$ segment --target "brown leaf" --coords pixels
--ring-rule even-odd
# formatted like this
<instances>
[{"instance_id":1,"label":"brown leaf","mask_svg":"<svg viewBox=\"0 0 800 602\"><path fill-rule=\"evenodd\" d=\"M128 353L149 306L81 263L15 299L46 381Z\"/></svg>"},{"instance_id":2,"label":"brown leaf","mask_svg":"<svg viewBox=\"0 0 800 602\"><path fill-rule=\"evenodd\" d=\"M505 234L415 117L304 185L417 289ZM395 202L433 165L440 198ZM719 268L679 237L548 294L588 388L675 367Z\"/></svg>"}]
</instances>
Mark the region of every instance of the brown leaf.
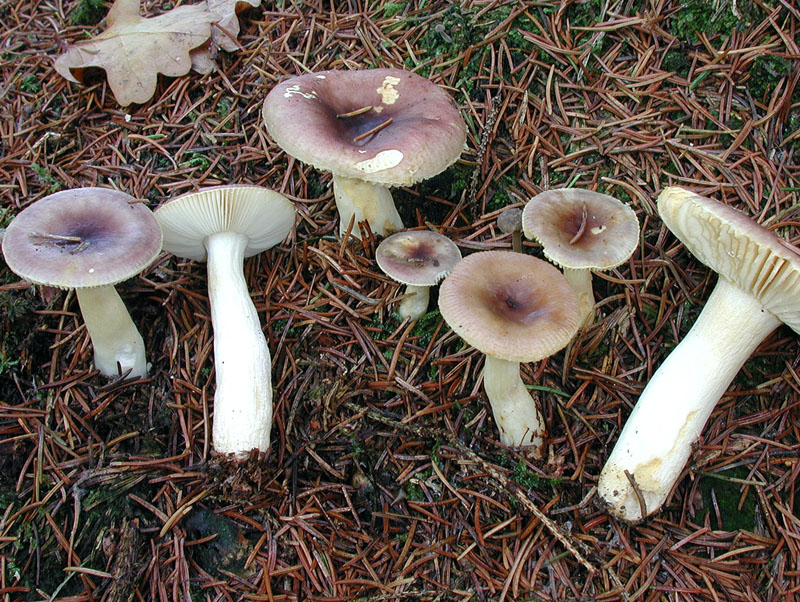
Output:
<instances>
[{"instance_id":1,"label":"brown leaf","mask_svg":"<svg viewBox=\"0 0 800 602\"><path fill-rule=\"evenodd\" d=\"M216 67L214 60L218 48L230 52L235 51L241 48L237 40L240 30L240 26L237 14L250 7L256 7L260 5L260 0L206 0L205 4L213 19L213 25L211 29L211 38L208 43L192 51L192 68L196 71L203 74L212 72Z\"/></svg>"},{"instance_id":2,"label":"brown leaf","mask_svg":"<svg viewBox=\"0 0 800 602\"><path fill-rule=\"evenodd\" d=\"M240 26L237 15L244 10L251 7L256 7L260 5L260 0L206 0L208 11L213 15L214 23L211 34L212 41L218 47L229 52L235 51L241 48L237 41L240 30Z\"/></svg>"},{"instance_id":3,"label":"brown leaf","mask_svg":"<svg viewBox=\"0 0 800 602\"><path fill-rule=\"evenodd\" d=\"M158 73L173 77L184 75L191 69L190 51L208 41L211 35L211 24L215 18L204 3L177 7L162 15L146 18L139 16L139 0L116 0L109 11L107 18L107 28L103 33L90 40L70 46L66 52L55 61L55 69L68 80L77 82L81 80L83 69L87 67L99 67L106 71L109 85L117 100L122 106L146 102L155 92Z\"/></svg>"}]
</instances>

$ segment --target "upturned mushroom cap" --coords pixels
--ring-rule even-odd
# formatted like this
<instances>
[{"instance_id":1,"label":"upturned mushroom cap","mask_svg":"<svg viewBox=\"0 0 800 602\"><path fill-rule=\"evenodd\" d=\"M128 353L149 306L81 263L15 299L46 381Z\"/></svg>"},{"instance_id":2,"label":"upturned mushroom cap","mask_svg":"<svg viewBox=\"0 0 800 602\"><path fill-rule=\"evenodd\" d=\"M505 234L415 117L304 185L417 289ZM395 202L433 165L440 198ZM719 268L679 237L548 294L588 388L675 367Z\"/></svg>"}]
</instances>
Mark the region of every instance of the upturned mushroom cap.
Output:
<instances>
[{"instance_id":1,"label":"upturned mushroom cap","mask_svg":"<svg viewBox=\"0 0 800 602\"><path fill-rule=\"evenodd\" d=\"M437 85L411 72L395 69L370 69L353 71L324 71L294 77L275 86L264 100L262 115L269 134L288 154L321 170L329 171L337 175L388 186L409 185L440 173L458 159L466 143L466 126L451 97ZM360 137L383 124L387 124L373 134Z\"/></svg>"},{"instance_id":2,"label":"upturned mushroom cap","mask_svg":"<svg viewBox=\"0 0 800 602\"><path fill-rule=\"evenodd\" d=\"M766 309L795 331L800 333L800 256L794 248L780 240L775 234L742 213L720 202L679 187L666 187L657 199L658 212L666 225L696 258L723 277L757 298Z\"/></svg>"},{"instance_id":3,"label":"upturned mushroom cap","mask_svg":"<svg viewBox=\"0 0 800 602\"><path fill-rule=\"evenodd\" d=\"M510 361L525 362L535 361L549 356L566 346L578 329L580 322L577 300L574 292L558 269L544 261L528 255L506 251L485 251L470 255L460 261L441 285L439 291L439 307L444 320L464 340L487 355Z\"/></svg>"},{"instance_id":4,"label":"upturned mushroom cap","mask_svg":"<svg viewBox=\"0 0 800 602\"><path fill-rule=\"evenodd\" d=\"M526 237L540 241L546 258L563 267L573 269L610 269L619 265L630 257L638 244L639 224L635 214L627 205L608 195L580 189L556 189L543 192L532 198L523 210L523 227Z\"/></svg>"},{"instance_id":5,"label":"upturned mushroom cap","mask_svg":"<svg viewBox=\"0 0 800 602\"><path fill-rule=\"evenodd\" d=\"M207 188L176 197L155 210L155 215L164 233L163 249L177 256L198 261L205 261L207 253L204 241L206 237L222 232L236 232L249 238L244 257L254 255L272 247L282 241L290 231L295 221L295 211L290 201L275 191L262 187L246 185L232 185Z\"/></svg>"},{"instance_id":6,"label":"upturned mushroom cap","mask_svg":"<svg viewBox=\"0 0 800 602\"><path fill-rule=\"evenodd\" d=\"M376 250L376 260L381 270L391 278L403 284L418 286L433 286L450 273L453 268L461 259L460 251L453 241L440 233L425 231L411 231L399 232L384 239Z\"/></svg>"},{"instance_id":7,"label":"upturned mushroom cap","mask_svg":"<svg viewBox=\"0 0 800 602\"><path fill-rule=\"evenodd\" d=\"M36 284L64 288L80 288L112 285L132 277L148 266L160 252L162 240L161 230L151 211L131 196L116 190L97 188L78 188L57 192L35 202L18 214L7 228L2 243L3 253L8 267L20 276Z\"/></svg>"}]
</instances>

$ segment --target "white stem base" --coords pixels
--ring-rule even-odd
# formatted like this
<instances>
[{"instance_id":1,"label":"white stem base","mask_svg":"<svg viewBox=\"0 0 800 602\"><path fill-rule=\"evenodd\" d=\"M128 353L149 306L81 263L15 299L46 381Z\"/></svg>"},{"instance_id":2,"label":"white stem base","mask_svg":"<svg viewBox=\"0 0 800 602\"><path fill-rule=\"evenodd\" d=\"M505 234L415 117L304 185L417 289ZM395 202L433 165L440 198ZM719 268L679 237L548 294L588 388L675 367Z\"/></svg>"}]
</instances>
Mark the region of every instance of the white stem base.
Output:
<instances>
[{"instance_id":1,"label":"white stem base","mask_svg":"<svg viewBox=\"0 0 800 602\"><path fill-rule=\"evenodd\" d=\"M608 506L609 512L625 520L634 521L644 518L637 493L626 474L626 470L634 481L646 508L645 516L659 509L671 491L690 455L692 447L715 406L743 364L767 335L780 325L780 321L761 306L757 299L721 277L696 322L684 339L669 355L647 385L631 413L599 478L598 493Z\"/></svg>"},{"instance_id":2,"label":"white stem base","mask_svg":"<svg viewBox=\"0 0 800 602\"><path fill-rule=\"evenodd\" d=\"M243 274L243 262L247 237L231 232L223 232L206 238L209 298L214 336L214 351L216 378L212 437L215 451L224 454L228 453L243 457L253 449L265 451L269 448L272 413L271 358L258 316L250 296Z\"/></svg>"},{"instance_id":3,"label":"white stem base","mask_svg":"<svg viewBox=\"0 0 800 602\"><path fill-rule=\"evenodd\" d=\"M429 303L429 287L412 285L407 285L405 293L407 296L401 300L397 310L401 317L415 320L421 318L427 311Z\"/></svg>"},{"instance_id":4,"label":"white stem base","mask_svg":"<svg viewBox=\"0 0 800 602\"><path fill-rule=\"evenodd\" d=\"M563 274L577 296L581 320L582 325L592 321L594 314L595 302L593 290L592 277L592 273L590 269L578 269L562 268Z\"/></svg>"},{"instance_id":5,"label":"white stem base","mask_svg":"<svg viewBox=\"0 0 800 602\"><path fill-rule=\"evenodd\" d=\"M132 320L128 311L113 285L91 288L75 289L83 317L93 345L95 366L104 376L116 377L130 370L126 378L143 378L147 376L147 367L144 343L141 335Z\"/></svg>"},{"instance_id":6,"label":"white stem base","mask_svg":"<svg viewBox=\"0 0 800 602\"><path fill-rule=\"evenodd\" d=\"M361 235L358 223L367 220L373 233L382 236L393 231L402 230L404 226L395 206L391 193L388 188L360 180L352 179L334 175L333 180L334 195L340 218L339 233L343 236L354 217L354 225L351 231L352 235L359 239Z\"/></svg>"},{"instance_id":7,"label":"white stem base","mask_svg":"<svg viewBox=\"0 0 800 602\"><path fill-rule=\"evenodd\" d=\"M483 377L485 389L500 433L501 442L508 446L532 446L537 456L540 457L545 431L543 419L533 399L521 379L519 362L507 361L486 355Z\"/></svg>"}]
</instances>

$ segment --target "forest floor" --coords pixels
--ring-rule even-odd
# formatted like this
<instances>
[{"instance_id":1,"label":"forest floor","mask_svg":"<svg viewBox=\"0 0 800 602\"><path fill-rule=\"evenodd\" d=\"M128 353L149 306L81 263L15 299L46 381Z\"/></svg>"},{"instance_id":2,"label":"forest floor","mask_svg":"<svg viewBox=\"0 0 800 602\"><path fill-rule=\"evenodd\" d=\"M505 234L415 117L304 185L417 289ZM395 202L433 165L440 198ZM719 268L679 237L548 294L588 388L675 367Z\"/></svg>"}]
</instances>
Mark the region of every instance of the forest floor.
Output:
<instances>
[{"instance_id":1,"label":"forest floor","mask_svg":"<svg viewBox=\"0 0 800 602\"><path fill-rule=\"evenodd\" d=\"M118 286L143 334L152 366L149 379L116 383L98 375L74 293L33 287L0 264L0 592L3 600L422 600L793 600L800 591L800 496L796 495L800 442L800 344L795 333L783 325L765 340L736 377L716 408L664 508L637 526L618 521L597 504L596 480L642 388L698 316L718 277L690 254L659 220L654 199L666 185L682 185L737 208L797 246L800 241L800 14L790 0L611 0L512 2L267 1L240 14L240 50L217 54L218 71L161 79L152 100L122 108L116 101L102 71L87 72L83 85L66 81L52 66L67 45L101 33L107 6L96 0L4 0L0 5L0 227L31 203L57 190L85 186L117 187L155 207L180 193L218 184L249 183L271 187L295 202L298 222L286 242L245 262L245 276L272 352L275 411L270 452L240 464L213 456L210 432L215 381L205 265L163 254L143 274ZM467 146L460 160L437 178L393 192L408 227L432 227L454 239L465 255L512 244L495 226L498 214L546 189L568 186L602 191L631 204L641 223L640 244L627 264L594 278L598 316L564 351L521 369L549 425L544 460L501 445L480 379L484 357L449 330L436 309L412 324L393 313L401 287L382 274L374 261L375 237L341 242L329 176L287 156L268 136L261 121L261 101L278 81L309 71L405 66L449 91L469 126ZM146 1L142 13L155 16L172 5ZM542 257L541 245L525 240L524 252Z\"/></svg>"}]
</instances>

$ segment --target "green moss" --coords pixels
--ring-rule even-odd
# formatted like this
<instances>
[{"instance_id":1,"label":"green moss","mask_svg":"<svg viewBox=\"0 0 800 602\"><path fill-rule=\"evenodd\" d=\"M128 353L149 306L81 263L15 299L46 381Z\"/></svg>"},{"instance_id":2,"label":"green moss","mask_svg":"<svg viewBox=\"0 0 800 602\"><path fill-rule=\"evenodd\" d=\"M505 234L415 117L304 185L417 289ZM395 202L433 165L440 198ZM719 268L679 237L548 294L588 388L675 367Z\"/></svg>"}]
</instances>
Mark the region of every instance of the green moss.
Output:
<instances>
[{"instance_id":1,"label":"green moss","mask_svg":"<svg viewBox=\"0 0 800 602\"><path fill-rule=\"evenodd\" d=\"M24 76L24 77L20 86L20 90L27 93L38 93L41 89L41 83L39 77L33 74L28 74Z\"/></svg>"},{"instance_id":2,"label":"green moss","mask_svg":"<svg viewBox=\"0 0 800 602\"><path fill-rule=\"evenodd\" d=\"M511 475L511 479L518 484L528 489L534 489L538 487L541 480L539 476L529 469L523 460L520 460L514 467Z\"/></svg>"},{"instance_id":3,"label":"green moss","mask_svg":"<svg viewBox=\"0 0 800 602\"><path fill-rule=\"evenodd\" d=\"M406 5L406 2L401 2L393 3L392 2L384 4L383 9L385 18L390 18L394 16L403 11Z\"/></svg>"},{"instance_id":4,"label":"green moss","mask_svg":"<svg viewBox=\"0 0 800 602\"><path fill-rule=\"evenodd\" d=\"M71 25L83 25L85 26L94 25L100 22L106 13L105 4L104 0L79 0L74 8L71 12L69 17Z\"/></svg>"},{"instance_id":5,"label":"green moss","mask_svg":"<svg viewBox=\"0 0 800 602\"><path fill-rule=\"evenodd\" d=\"M51 175L44 166L40 165L37 163L31 163L30 167L36 175L38 180L41 185L47 187L48 192L51 193L57 192L63 188L63 183L57 178Z\"/></svg>"},{"instance_id":6,"label":"green moss","mask_svg":"<svg viewBox=\"0 0 800 602\"><path fill-rule=\"evenodd\" d=\"M747 79L745 84L754 98L764 102L768 102L770 96L775 89L780 79L787 76L790 70L790 64L788 60L781 57L768 55L756 57L749 71L750 77Z\"/></svg>"},{"instance_id":7,"label":"green moss","mask_svg":"<svg viewBox=\"0 0 800 602\"><path fill-rule=\"evenodd\" d=\"M764 15L763 11L753 2L748 0L739 0L736 5L740 16L736 16L733 11L731 1L725 0L719 3L719 7L715 11L708 0L692 0L683 4L680 9L672 13L668 20L666 29L681 41L694 44L699 42L698 34L702 33L709 37L730 34L734 29L743 30L752 22L760 21Z\"/></svg>"},{"instance_id":8,"label":"green moss","mask_svg":"<svg viewBox=\"0 0 800 602\"><path fill-rule=\"evenodd\" d=\"M418 319L412 331L412 336L418 337L417 343L421 346L426 346L430 341L434 333L440 322L441 316L438 310L436 309L430 311Z\"/></svg>"},{"instance_id":9,"label":"green moss","mask_svg":"<svg viewBox=\"0 0 800 602\"><path fill-rule=\"evenodd\" d=\"M724 529L728 531L742 530L754 532L756 527L755 516L757 502L755 492L749 489L741 509L738 507L744 485L741 481L748 479L748 470L744 467L738 467L712 474L705 473L699 485L704 504L704 509L698 513L698 522L703 522L707 513L713 529ZM714 499L719 510L719 521L714 505Z\"/></svg>"}]
</instances>

